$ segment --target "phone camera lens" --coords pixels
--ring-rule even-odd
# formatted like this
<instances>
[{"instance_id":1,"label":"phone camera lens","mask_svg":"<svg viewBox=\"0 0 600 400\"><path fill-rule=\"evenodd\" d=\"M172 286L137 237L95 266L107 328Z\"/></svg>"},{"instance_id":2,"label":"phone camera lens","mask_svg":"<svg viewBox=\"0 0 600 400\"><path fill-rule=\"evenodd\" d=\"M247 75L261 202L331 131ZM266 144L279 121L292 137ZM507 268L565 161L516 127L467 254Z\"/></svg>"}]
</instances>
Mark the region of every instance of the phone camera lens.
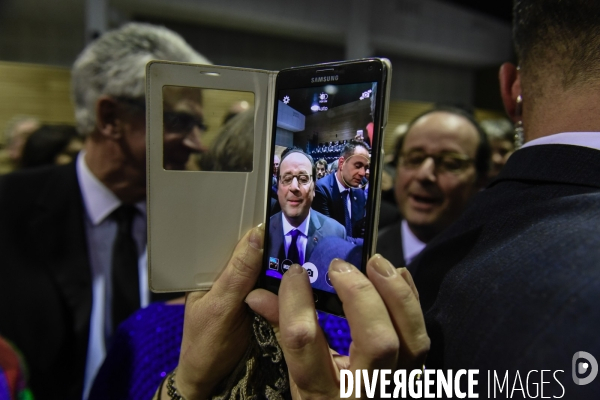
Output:
<instances>
[{"instance_id":1,"label":"phone camera lens","mask_svg":"<svg viewBox=\"0 0 600 400\"><path fill-rule=\"evenodd\" d=\"M373 70L373 66L371 64L368 68L368 71L372 71Z\"/></svg>"}]
</instances>

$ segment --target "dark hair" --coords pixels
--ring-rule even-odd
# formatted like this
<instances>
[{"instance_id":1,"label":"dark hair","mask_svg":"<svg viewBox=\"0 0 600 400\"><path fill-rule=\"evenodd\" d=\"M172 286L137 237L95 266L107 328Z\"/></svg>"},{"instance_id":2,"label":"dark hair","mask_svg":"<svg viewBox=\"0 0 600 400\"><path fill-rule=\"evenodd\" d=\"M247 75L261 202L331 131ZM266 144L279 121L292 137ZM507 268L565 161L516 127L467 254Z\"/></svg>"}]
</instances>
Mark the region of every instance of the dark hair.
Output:
<instances>
[{"instance_id":1,"label":"dark hair","mask_svg":"<svg viewBox=\"0 0 600 400\"><path fill-rule=\"evenodd\" d=\"M328 164L326 160L321 158L322 159L317 160L315 163L315 165L323 165L326 169L328 165Z\"/></svg>"},{"instance_id":2,"label":"dark hair","mask_svg":"<svg viewBox=\"0 0 600 400\"><path fill-rule=\"evenodd\" d=\"M361 140L360 140L350 139L344 146L340 154L340 158L342 156L346 159L354 154L356 147L362 147L368 151L370 153L371 149L369 145L363 141Z\"/></svg>"},{"instance_id":3,"label":"dark hair","mask_svg":"<svg viewBox=\"0 0 600 400\"><path fill-rule=\"evenodd\" d=\"M21 168L30 168L55 164L56 157L64 150L65 150L71 141L79 137L75 127L68 125L43 125L32 133L28 138L24 146L21 161Z\"/></svg>"},{"instance_id":4,"label":"dark hair","mask_svg":"<svg viewBox=\"0 0 600 400\"><path fill-rule=\"evenodd\" d=\"M316 172L316 168L315 163L312 157L301 149L295 146L286 148L281 154L280 165L277 178L279 182L281 167L283 162L287 156L293 153L299 153L303 155L310 161L312 169L312 178L313 182L316 182L317 175Z\"/></svg>"},{"instance_id":5,"label":"dark hair","mask_svg":"<svg viewBox=\"0 0 600 400\"><path fill-rule=\"evenodd\" d=\"M561 79L564 88L600 78L600 26L599 18L600 14L600 1L596 0L515 0L513 11L513 38L516 52L523 71L535 70L550 65L558 67L562 74ZM537 72L532 72L533 77L537 76Z\"/></svg>"},{"instance_id":6,"label":"dark hair","mask_svg":"<svg viewBox=\"0 0 600 400\"><path fill-rule=\"evenodd\" d=\"M422 113L413 119L408 125L406 132L398 142L396 156L396 161L401 154L403 143L406 137L415 123L421 118L426 115L437 112L445 112L459 116L467 119L476 130L479 137L479 142L476 150L475 161L475 166L478 177L486 177L490 169L491 153L491 147L487 135L479 123L477 122L472 113L460 108L453 106L441 105L437 105L432 108Z\"/></svg>"}]
</instances>

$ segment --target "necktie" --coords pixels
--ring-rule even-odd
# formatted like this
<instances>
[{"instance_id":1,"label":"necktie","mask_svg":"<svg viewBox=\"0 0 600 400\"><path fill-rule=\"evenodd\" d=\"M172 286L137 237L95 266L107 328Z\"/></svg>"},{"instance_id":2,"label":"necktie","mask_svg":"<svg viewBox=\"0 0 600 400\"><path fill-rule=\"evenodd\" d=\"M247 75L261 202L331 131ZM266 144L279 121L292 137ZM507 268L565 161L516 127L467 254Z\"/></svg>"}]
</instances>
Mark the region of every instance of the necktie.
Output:
<instances>
[{"instance_id":1,"label":"necktie","mask_svg":"<svg viewBox=\"0 0 600 400\"><path fill-rule=\"evenodd\" d=\"M299 254L298 249L297 243L297 239L299 235L299 230L295 229L290 232L292 238L290 246L288 250L288 253L287 258L293 262L291 263L302 265Z\"/></svg>"},{"instance_id":2,"label":"necktie","mask_svg":"<svg viewBox=\"0 0 600 400\"><path fill-rule=\"evenodd\" d=\"M345 227L347 236L352 237L352 223L350 213L348 207L348 197L350 194L350 188L342 192L343 205L345 220Z\"/></svg>"},{"instance_id":3,"label":"necktie","mask_svg":"<svg viewBox=\"0 0 600 400\"><path fill-rule=\"evenodd\" d=\"M133 218L136 211L134 206L128 205L122 205L112 213L112 216L117 223L118 228L116 237L113 244L112 263L112 313L113 331L115 331L119 324L140 307L140 297L138 267L138 257L136 245L131 232Z\"/></svg>"}]
</instances>

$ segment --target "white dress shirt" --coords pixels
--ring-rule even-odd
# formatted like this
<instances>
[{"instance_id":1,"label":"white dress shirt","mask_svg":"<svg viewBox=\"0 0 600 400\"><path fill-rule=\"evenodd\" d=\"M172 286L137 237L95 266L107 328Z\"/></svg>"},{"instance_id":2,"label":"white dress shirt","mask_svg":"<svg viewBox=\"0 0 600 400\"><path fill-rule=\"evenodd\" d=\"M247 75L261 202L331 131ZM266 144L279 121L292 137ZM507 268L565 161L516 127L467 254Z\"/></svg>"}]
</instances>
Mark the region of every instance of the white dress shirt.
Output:
<instances>
[{"instance_id":1,"label":"white dress shirt","mask_svg":"<svg viewBox=\"0 0 600 400\"><path fill-rule=\"evenodd\" d=\"M77 177L82 195L85 212L84 219L88 250L88 254L92 276L92 294L93 298L91 316L84 386L84 399L88 396L94 378L105 357L106 352L105 343L116 327L112 328L111 303L112 298L111 281L112 248L117 232L117 223L108 216L121 205L121 201L101 182L97 179L89 169L85 161L85 152L81 151L76 162ZM149 301L149 291L147 283L147 261L146 244L147 240L146 225L146 203L144 201L134 204L139 212L134 217L132 225L132 235L136 243L139 256L138 269L139 273L140 303L142 307L147 306Z\"/></svg>"},{"instance_id":2,"label":"white dress shirt","mask_svg":"<svg viewBox=\"0 0 600 400\"><path fill-rule=\"evenodd\" d=\"M426 244L421 241L413 234L408 225L407 221L403 219L401 222L401 231L402 247L405 263L407 265L425 248Z\"/></svg>"},{"instance_id":3,"label":"white dress shirt","mask_svg":"<svg viewBox=\"0 0 600 400\"><path fill-rule=\"evenodd\" d=\"M537 145L554 144L573 145L592 148L600 151L600 132L565 132L563 133L559 133L546 136L532 140L524 144L521 148L524 148Z\"/></svg>"},{"instance_id":4,"label":"white dress shirt","mask_svg":"<svg viewBox=\"0 0 600 400\"><path fill-rule=\"evenodd\" d=\"M288 222L283 213L281 213L282 219L284 238L285 253L287 257L289 248L292 240L291 233L292 230L297 229L299 232L296 243L300 260L307 261L305 258L306 252L307 239L309 223L310 219L310 209L307 217L298 227L294 227Z\"/></svg>"}]
</instances>

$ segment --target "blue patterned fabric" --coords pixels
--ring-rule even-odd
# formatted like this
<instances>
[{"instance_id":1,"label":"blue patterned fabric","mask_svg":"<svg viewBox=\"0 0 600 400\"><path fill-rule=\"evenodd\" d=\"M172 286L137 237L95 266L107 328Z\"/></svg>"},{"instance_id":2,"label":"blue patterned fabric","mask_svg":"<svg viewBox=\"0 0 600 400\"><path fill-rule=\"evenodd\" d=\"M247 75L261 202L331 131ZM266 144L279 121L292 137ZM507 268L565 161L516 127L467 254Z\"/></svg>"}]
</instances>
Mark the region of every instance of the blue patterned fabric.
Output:
<instances>
[{"instance_id":1,"label":"blue patterned fabric","mask_svg":"<svg viewBox=\"0 0 600 400\"><path fill-rule=\"evenodd\" d=\"M184 305L167 305L163 303L154 303L138 311L120 325L110 346L105 360L96 377L90 393L89 400L122 399L140 400L151 399L163 378L177 366L183 330ZM341 354L347 354L351 340L347 323L345 319L318 312L319 323L325 332L331 347Z\"/></svg>"},{"instance_id":2,"label":"blue patterned fabric","mask_svg":"<svg viewBox=\"0 0 600 400\"><path fill-rule=\"evenodd\" d=\"M97 399L151 399L163 378L176 367L178 362L183 329L184 305L167 305L163 303L154 303L138 311L120 325L108 350L106 358L94 382L89 398L90 400Z\"/></svg>"}]
</instances>

